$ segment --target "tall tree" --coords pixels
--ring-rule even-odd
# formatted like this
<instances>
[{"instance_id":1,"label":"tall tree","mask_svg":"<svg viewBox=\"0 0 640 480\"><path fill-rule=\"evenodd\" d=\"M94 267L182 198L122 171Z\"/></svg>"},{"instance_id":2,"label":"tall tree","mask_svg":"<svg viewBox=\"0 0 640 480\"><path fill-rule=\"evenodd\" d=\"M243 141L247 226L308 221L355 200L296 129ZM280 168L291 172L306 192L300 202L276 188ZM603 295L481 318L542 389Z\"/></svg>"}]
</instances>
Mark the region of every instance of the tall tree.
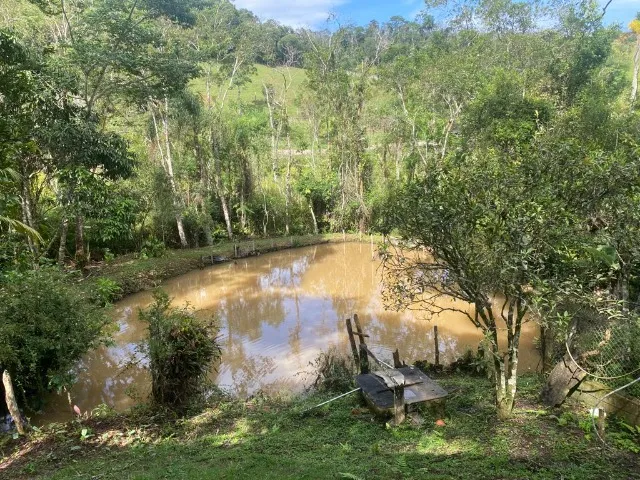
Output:
<instances>
[{"instance_id":1,"label":"tall tree","mask_svg":"<svg viewBox=\"0 0 640 480\"><path fill-rule=\"evenodd\" d=\"M640 12L637 16L629 25L630 30L635 34L636 38L636 45L634 54L633 67L633 74L631 96L631 103L634 104L636 99L638 88L638 78L640 67Z\"/></svg>"}]
</instances>

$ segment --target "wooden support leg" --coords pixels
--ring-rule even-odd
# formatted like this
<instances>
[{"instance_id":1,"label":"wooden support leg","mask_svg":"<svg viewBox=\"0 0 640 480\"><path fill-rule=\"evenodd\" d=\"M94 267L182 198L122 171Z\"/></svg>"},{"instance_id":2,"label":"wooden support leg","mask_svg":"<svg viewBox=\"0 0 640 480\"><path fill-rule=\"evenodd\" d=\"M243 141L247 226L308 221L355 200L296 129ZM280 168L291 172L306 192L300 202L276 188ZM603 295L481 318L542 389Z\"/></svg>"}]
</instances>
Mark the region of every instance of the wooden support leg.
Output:
<instances>
[{"instance_id":1,"label":"wooden support leg","mask_svg":"<svg viewBox=\"0 0 640 480\"><path fill-rule=\"evenodd\" d=\"M404 385L399 385L394 388L393 392L394 396L394 417L393 421L394 425L400 425L405 419L405 413L404 390Z\"/></svg>"}]
</instances>

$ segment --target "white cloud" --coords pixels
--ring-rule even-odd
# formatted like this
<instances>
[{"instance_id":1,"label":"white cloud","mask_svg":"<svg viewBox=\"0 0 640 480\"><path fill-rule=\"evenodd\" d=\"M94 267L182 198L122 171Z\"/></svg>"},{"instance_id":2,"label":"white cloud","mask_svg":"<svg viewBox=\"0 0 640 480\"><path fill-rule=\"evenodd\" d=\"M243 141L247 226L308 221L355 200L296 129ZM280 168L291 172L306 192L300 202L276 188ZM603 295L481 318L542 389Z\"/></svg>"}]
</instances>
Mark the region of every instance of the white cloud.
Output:
<instances>
[{"instance_id":1,"label":"white cloud","mask_svg":"<svg viewBox=\"0 0 640 480\"><path fill-rule=\"evenodd\" d=\"M318 26L328 19L330 14L336 6L346 3L349 0L232 0L237 7L248 9L262 19L273 19L283 24L295 27L303 27Z\"/></svg>"}]
</instances>

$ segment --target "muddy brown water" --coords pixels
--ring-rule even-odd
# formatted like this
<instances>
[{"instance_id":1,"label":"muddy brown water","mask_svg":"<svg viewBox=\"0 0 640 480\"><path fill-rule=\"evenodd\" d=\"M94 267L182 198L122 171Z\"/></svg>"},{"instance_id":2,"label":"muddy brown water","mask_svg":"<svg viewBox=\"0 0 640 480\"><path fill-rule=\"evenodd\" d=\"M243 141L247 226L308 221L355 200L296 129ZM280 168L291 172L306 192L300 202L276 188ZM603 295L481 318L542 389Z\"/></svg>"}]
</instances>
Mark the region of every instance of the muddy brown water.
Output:
<instances>
[{"instance_id":1,"label":"muddy brown water","mask_svg":"<svg viewBox=\"0 0 640 480\"><path fill-rule=\"evenodd\" d=\"M403 360L434 359L433 325L438 325L441 363L453 361L468 349L476 349L482 335L463 314L451 312L429 319L414 311L398 312L386 311L381 298L381 271L369 244L347 243L321 245L282 251L198 270L165 282L162 286L173 298L173 304L182 306L187 302L202 316L216 315L220 326L220 338L223 354L212 379L220 386L243 398L261 390L269 393L301 391L312 380L310 364L322 350L335 347L346 353L350 352L344 320L357 312L369 337L367 344L381 359L391 361L392 351L397 347ZM100 348L88 354L77 368L78 381L70 392L72 400L83 412L104 404L123 411L146 396L149 390L149 378L143 363L123 368L131 359L146 332L146 326L138 319L139 309L147 307L153 299L149 291L126 297L115 305L113 316L118 326L113 346ZM540 356L533 345L539 331L532 321L522 328L520 371L536 370ZM72 416L66 395L54 395L44 413L31 419L35 423L70 420Z\"/></svg>"}]
</instances>

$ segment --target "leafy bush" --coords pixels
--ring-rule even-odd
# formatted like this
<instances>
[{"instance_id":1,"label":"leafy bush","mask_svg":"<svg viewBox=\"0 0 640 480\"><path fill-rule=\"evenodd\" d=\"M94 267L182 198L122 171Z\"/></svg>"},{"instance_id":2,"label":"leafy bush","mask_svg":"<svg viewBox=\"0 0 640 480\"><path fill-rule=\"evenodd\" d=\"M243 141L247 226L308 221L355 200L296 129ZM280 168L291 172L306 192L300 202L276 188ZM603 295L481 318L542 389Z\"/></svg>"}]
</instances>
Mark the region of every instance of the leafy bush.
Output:
<instances>
[{"instance_id":1,"label":"leafy bush","mask_svg":"<svg viewBox=\"0 0 640 480\"><path fill-rule=\"evenodd\" d=\"M112 263L115 258L115 254L108 248L107 247L104 251L104 259L106 263Z\"/></svg>"},{"instance_id":2,"label":"leafy bush","mask_svg":"<svg viewBox=\"0 0 640 480\"><path fill-rule=\"evenodd\" d=\"M348 390L353 387L356 370L355 364L351 358L343 355L333 348L325 352L321 352L311 364L314 369L315 379L312 386L319 391L342 392Z\"/></svg>"},{"instance_id":3,"label":"leafy bush","mask_svg":"<svg viewBox=\"0 0 640 480\"><path fill-rule=\"evenodd\" d=\"M31 407L38 408L35 400L41 398L46 391L67 385L71 380L70 369L87 351L96 347L104 338L104 328L108 321L100 309L87 300L71 283L68 277L56 269L42 268L28 273L12 273L0 278L0 371L8 368L13 377L16 389Z\"/></svg>"},{"instance_id":4,"label":"leafy bush","mask_svg":"<svg viewBox=\"0 0 640 480\"><path fill-rule=\"evenodd\" d=\"M103 306L110 304L114 300L115 300L122 291L118 283L108 278L101 277L96 280L96 295L98 298L98 303Z\"/></svg>"},{"instance_id":5,"label":"leafy bush","mask_svg":"<svg viewBox=\"0 0 640 480\"><path fill-rule=\"evenodd\" d=\"M166 253L166 247L164 243L158 240L154 239L149 239L144 242L141 249L140 254L141 258L156 258L163 257Z\"/></svg>"},{"instance_id":6,"label":"leafy bush","mask_svg":"<svg viewBox=\"0 0 640 480\"><path fill-rule=\"evenodd\" d=\"M141 311L140 318L149 324L149 333L147 343L143 348L148 356L152 382L152 398L156 404L176 409L186 406L203 393L206 385L206 378L213 362L220 357L221 351L214 332L216 329L214 320L204 321L196 319L192 310L188 308L170 308L170 297L164 291L156 291L154 295L154 303L147 309Z\"/></svg>"}]
</instances>

